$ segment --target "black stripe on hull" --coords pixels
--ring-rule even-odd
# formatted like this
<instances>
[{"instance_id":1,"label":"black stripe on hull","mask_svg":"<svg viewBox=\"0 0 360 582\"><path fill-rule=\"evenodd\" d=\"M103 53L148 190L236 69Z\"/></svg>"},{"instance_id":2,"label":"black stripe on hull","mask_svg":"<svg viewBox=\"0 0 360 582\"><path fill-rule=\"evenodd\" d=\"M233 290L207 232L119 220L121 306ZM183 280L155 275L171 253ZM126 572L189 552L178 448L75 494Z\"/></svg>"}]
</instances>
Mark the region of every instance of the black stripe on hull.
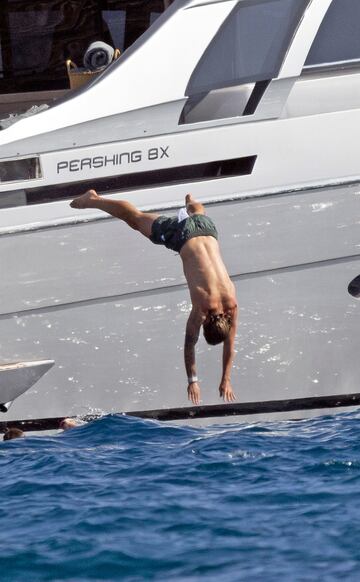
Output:
<instances>
[{"instance_id":1,"label":"black stripe on hull","mask_svg":"<svg viewBox=\"0 0 360 582\"><path fill-rule=\"evenodd\" d=\"M271 401L213 405L164 409L140 411L119 412L119 414L145 419L164 421L186 420L258 415L274 413L302 412L314 410L329 409L337 409L349 407L360 406L360 393L344 395L336 395ZM58 429L60 423L65 417L53 417L40 419L4 421L0 423L0 432L4 432L8 428L20 428L24 431L42 431ZM84 415L81 420L88 421L98 419L101 415Z\"/></svg>"},{"instance_id":2,"label":"black stripe on hull","mask_svg":"<svg viewBox=\"0 0 360 582\"><path fill-rule=\"evenodd\" d=\"M188 164L184 166L180 166L122 174L100 178L96 177L76 180L59 184L30 188L22 188L26 195L27 205L50 202L74 197L89 189L95 189L102 194L108 194L135 189L165 186L181 183L185 184L201 181L215 180L237 176L251 175L258 155L253 155L239 158L226 159L196 164ZM11 195L10 191L5 193Z\"/></svg>"}]
</instances>

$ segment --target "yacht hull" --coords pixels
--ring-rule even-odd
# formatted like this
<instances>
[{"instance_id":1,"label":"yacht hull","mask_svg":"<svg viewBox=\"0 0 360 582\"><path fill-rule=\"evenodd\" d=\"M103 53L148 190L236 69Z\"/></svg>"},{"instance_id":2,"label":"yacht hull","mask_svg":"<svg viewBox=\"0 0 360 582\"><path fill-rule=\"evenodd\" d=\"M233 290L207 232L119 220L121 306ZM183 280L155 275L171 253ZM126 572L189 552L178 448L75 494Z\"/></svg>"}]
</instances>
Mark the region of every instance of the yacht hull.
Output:
<instances>
[{"instance_id":1,"label":"yacht hull","mask_svg":"<svg viewBox=\"0 0 360 582\"><path fill-rule=\"evenodd\" d=\"M356 26L360 15L358 2L333 0L246 1L176 0L117 61L89 85L42 112L22 119L0 132L0 268L7 275L0 280L1 353L4 361L55 360L52 370L21 397L3 417L6 422L44 418L52 426L62 416L126 412L154 418L202 421L241 418L299 417L358 405L358 348L360 279L359 226L360 179L357 142L360 86L359 57ZM239 324L232 378L238 405L219 403L218 385L221 373L221 347L211 348L201 340L198 346L198 366L204 408L194 411L188 407L183 360L184 329L191 306L179 258L164 248L155 246L122 223L89 208L80 212L69 207L69 198L91 187L112 199L127 198L142 210L175 212L189 191L206 205L219 230L222 253L238 292ZM182 50L184 37L190 50Z\"/></svg>"},{"instance_id":2,"label":"yacht hull","mask_svg":"<svg viewBox=\"0 0 360 582\"><path fill-rule=\"evenodd\" d=\"M188 406L183 360L184 329L191 306L179 256L163 247L156 246L114 218L2 236L0 263L9 275L1 283L2 357L9 361L20 359L52 359L56 363L50 372L13 404L0 420L41 419L109 413L180 409ZM206 209L217 225L223 257L238 291L239 323L233 372L233 384L240 410L225 404L214 411L228 420L269 419L280 413L281 418L296 418L357 405L360 367L357 342L360 319L358 300L349 294L348 285L360 273L360 258L357 245L359 184L212 204ZM208 346L201 337L197 357L204 409L200 419L216 418L207 406L219 405L218 385L221 371L221 348ZM187 422L194 417L190 409L179 420Z\"/></svg>"}]
</instances>

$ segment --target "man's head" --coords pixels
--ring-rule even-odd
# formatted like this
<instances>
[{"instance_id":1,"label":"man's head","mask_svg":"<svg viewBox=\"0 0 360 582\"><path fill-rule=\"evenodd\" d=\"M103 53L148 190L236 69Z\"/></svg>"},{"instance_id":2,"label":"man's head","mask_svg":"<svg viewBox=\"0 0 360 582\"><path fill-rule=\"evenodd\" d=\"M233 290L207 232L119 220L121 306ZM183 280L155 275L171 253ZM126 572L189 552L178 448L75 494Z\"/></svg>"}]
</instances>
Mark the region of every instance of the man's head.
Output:
<instances>
[{"instance_id":1,"label":"man's head","mask_svg":"<svg viewBox=\"0 0 360 582\"><path fill-rule=\"evenodd\" d=\"M224 341L228 336L231 328L231 316L224 314L211 314L210 313L203 324L203 332L206 342L211 345L215 345L220 343Z\"/></svg>"},{"instance_id":2,"label":"man's head","mask_svg":"<svg viewBox=\"0 0 360 582\"><path fill-rule=\"evenodd\" d=\"M22 430L21 430L17 428L11 428L7 429L3 437L3 439L4 441L11 440L18 438L22 438L25 436Z\"/></svg>"},{"instance_id":3,"label":"man's head","mask_svg":"<svg viewBox=\"0 0 360 582\"><path fill-rule=\"evenodd\" d=\"M59 427L59 428L64 430L65 431L70 429L75 428L79 425L78 424L75 419L71 418L65 418L60 422Z\"/></svg>"}]
</instances>

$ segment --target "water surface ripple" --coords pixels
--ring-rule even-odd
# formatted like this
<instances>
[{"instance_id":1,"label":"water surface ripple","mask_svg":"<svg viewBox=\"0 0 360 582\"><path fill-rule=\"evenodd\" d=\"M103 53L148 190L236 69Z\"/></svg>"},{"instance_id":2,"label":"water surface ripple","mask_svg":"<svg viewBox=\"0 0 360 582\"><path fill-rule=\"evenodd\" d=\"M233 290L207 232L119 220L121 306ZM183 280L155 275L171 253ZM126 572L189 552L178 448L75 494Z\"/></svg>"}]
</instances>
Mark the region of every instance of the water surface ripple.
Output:
<instances>
[{"instance_id":1,"label":"water surface ripple","mask_svg":"<svg viewBox=\"0 0 360 582\"><path fill-rule=\"evenodd\" d=\"M360 414L350 413L298 422L285 422L251 425L228 425L203 428L179 427L120 416L108 416L83 426L55 436L39 436L0 443L0 581L118 580L131 581L152 580L228 582L256 580L269 581L359 580L360 552Z\"/></svg>"}]
</instances>

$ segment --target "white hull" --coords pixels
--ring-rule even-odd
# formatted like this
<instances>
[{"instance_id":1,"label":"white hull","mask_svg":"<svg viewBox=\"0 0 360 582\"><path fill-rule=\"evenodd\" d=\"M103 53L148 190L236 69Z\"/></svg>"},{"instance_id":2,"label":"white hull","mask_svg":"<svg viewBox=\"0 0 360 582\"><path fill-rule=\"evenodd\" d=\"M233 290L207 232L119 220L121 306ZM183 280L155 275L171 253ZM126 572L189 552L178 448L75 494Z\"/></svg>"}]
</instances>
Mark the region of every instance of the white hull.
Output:
<instances>
[{"instance_id":1,"label":"white hull","mask_svg":"<svg viewBox=\"0 0 360 582\"><path fill-rule=\"evenodd\" d=\"M179 407L188 406L182 352L185 325L190 305L179 258L171 251L154 245L118 221L108 219L93 222L4 236L1 240L1 264L6 265L7 279L2 282L2 353L4 358L50 358L56 360L53 370L13 405L5 419L39 418ZM210 205L207 210L218 226L224 258L237 288L240 309L233 382L239 403L357 394L360 371L357 340L360 318L357 300L348 294L348 284L360 273L360 258L357 252L357 224L354 216L358 207L358 185L320 190ZM209 347L201 339L198 358L199 375L202 381L204 405L219 404L218 389L221 350Z\"/></svg>"},{"instance_id":2,"label":"white hull","mask_svg":"<svg viewBox=\"0 0 360 582\"><path fill-rule=\"evenodd\" d=\"M14 400L22 395L38 381L53 365L55 361L49 360L37 361L11 363L0 366L0 411L4 413L8 411Z\"/></svg>"},{"instance_id":3,"label":"white hull","mask_svg":"<svg viewBox=\"0 0 360 582\"><path fill-rule=\"evenodd\" d=\"M219 412L229 419L268 418L278 414L292 418L360 404L358 344L359 302L347 289L360 272L359 232L360 174L357 138L360 121L360 51L356 61L356 46L345 47L350 61L342 64L344 37L339 44L340 56L324 61L322 47L339 16L347 18L349 27L360 9L357 2L348 2L346 14L337 0L266 2L179 0L95 84L54 108L14 124L0 134L0 269L5 274L0 281L1 352L3 361L55 359L53 370L22 396L3 417L4 421L116 412L171 410L167 416L214 417L214 410L173 412L188 406L182 352L184 328L191 305L179 258L164 248L156 247L121 223L93 210L74 211L67 198L82 189L95 186L113 198L127 198L144 210L175 211L188 191L204 202L219 231L222 253L238 292L239 323L233 379L239 406L224 405ZM204 406L219 405L218 388L221 351L200 341L198 358ZM244 49L235 55L223 32L228 24ZM227 55L223 63L228 79L210 78L219 54ZM256 13L262 35L244 34L241 21L252 23ZM276 36L267 24L269 17L279 29ZM318 54L307 62L314 41ZM277 50L279 54L270 68L266 64ZM185 34L191 51L182 50ZM276 42L285 30L283 42Z\"/></svg>"}]
</instances>

